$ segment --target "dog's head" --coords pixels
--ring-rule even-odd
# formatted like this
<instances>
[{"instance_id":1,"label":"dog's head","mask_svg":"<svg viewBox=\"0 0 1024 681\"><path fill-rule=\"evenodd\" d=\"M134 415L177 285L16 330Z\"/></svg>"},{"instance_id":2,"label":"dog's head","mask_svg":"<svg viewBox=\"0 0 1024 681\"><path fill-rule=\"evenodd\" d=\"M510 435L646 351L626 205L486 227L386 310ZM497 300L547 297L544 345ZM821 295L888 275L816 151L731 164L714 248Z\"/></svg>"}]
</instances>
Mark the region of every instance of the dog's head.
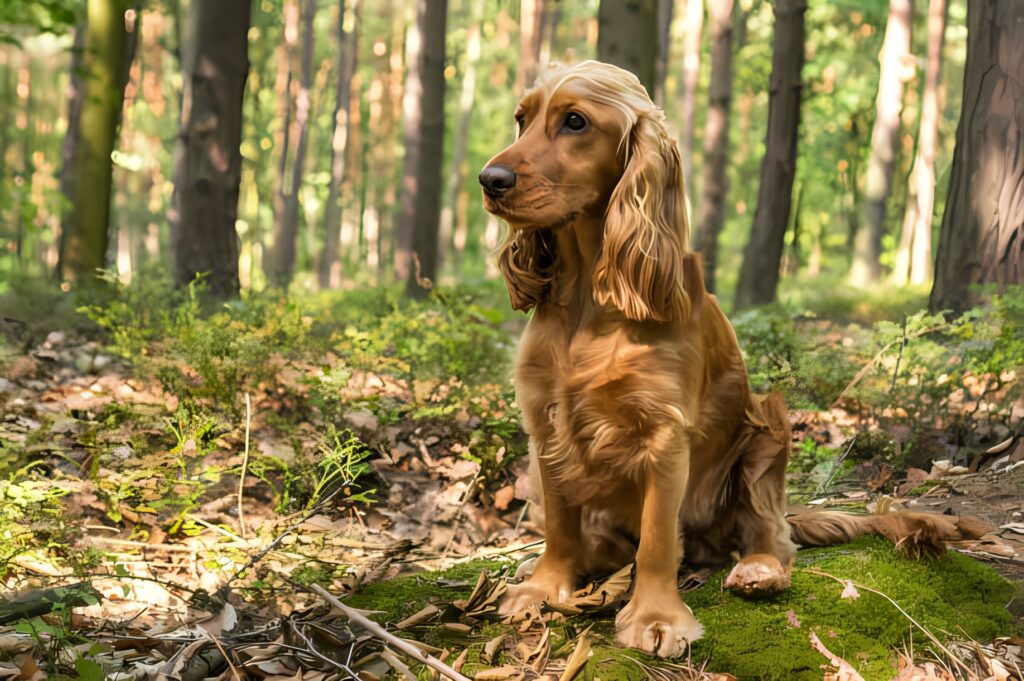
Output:
<instances>
[{"instance_id":1,"label":"dog's head","mask_svg":"<svg viewBox=\"0 0 1024 681\"><path fill-rule=\"evenodd\" d=\"M636 76L620 68L590 60L572 67L552 66L516 108L517 141L492 159L480 174L486 210L508 222L510 231L497 257L516 309L529 309L546 297L556 260L553 231L568 228L580 215L604 220L602 243L592 282L596 301L618 308L628 319L662 321L685 319L690 306L683 284L683 267L688 231L680 157L675 140L667 132L662 111L654 105Z\"/></svg>"}]
</instances>

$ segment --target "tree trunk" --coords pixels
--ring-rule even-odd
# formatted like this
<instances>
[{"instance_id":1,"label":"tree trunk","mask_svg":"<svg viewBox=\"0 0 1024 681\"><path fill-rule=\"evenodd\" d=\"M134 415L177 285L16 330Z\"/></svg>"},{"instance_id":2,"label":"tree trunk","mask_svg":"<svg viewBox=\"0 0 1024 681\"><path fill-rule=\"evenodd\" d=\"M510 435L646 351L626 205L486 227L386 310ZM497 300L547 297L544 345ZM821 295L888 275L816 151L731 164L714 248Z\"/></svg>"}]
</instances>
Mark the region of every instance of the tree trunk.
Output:
<instances>
[{"instance_id":1,"label":"tree trunk","mask_svg":"<svg viewBox=\"0 0 1024 681\"><path fill-rule=\"evenodd\" d=\"M890 0L886 30L880 57L879 87L876 102L876 116L871 139L872 148L867 170L865 189L864 217L854 241L854 257L850 273L850 283L860 286L877 281L881 275L881 246L885 227L887 203L892 189L893 170L899 149L899 133L903 94L903 71L910 56L911 28L913 13L912 0Z\"/></svg>"},{"instance_id":2,"label":"tree trunk","mask_svg":"<svg viewBox=\"0 0 1024 681\"><path fill-rule=\"evenodd\" d=\"M249 64L247 36L251 18L251 2L215 2L195 0L189 6L187 37L182 49L183 91L180 131L175 167L175 195L171 213L171 243L176 284L185 286L200 273L208 273L206 280L210 293L219 298L237 296L239 289L238 266L239 244L235 228L242 162L240 150L244 93Z\"/></svg>"},{"instance_id":3,"label":"tree trunk","mask_svg":"<svg viewBox=\"0 0 1024 681\"><path fill-rule=\"evenodd\" d=\"M674 11L674 0L658 0L658 52L656 62L654 100L657 106L664 107L666 82L668 70L668 60L670 55L671 39L671 27Z\"/></svg>"},{"instance_id":4,"label":"tree trunk","mask_svg":"<svg viewBox=\"0 0 1024 681\"><path fill-rule=\"evenodd\" d=\"M693 182L693 143L696 94L700 72L700 50L703 19L703 0L686 0L683 48L683 76L682 97L680 105L680 113L682 120L680 148L685 183L688 189L695 189ZM711 5L716 4L712 0Z\"/></svg>"},{"instance_id":5,"label":"tree trunk","mask_svg":"<svg viewBox=\"0 0 1024 681\"><path fill-rule=\"evenodd\" d=\"M444 76L447 11L447 0L419 0L417 18L423 40L418 69L420 73L422 97L419 108L418 150L412 215L413 249L411 266L406 279L406 294L415 297L425 297L436 276L444 146L445 119L444 114L445 82Z\"/></svg>"},{"instance_id":6,"label":"tree trunk","mask_svg":"<svg viewBox=\"0 0 1024 681\"><path fill-rule=\"evenodd\" d=\"M733 81L732 58L732 30L731 17L733 0L718 0L708 5L711 22L711 79L709 89L709 106L705 125L703 181L697 232L693 249L701 251L704 265L705 285L709 292L715 292L718 238L724 225L728 187L729 124Z\"/></svg>"},{"instance_id":7,"label":"tree trunk","mask_svg":"<svg viewBox=\"0 0 1024 681\"><path fill-rule=\"evenodd\" d=\"M658 54L658 0L601 0L598 16L599 27L597 47L598 59L619 66L636 74L648 93L653 97L655 91L656 65Z\"/></svg>"},{"instance_id":8,"label":"tree trunk","mask_svg":"<svg viewBox=\"0 0 1024 681\"><path fill-rule=\"evenodd\" d=\"M532 87L540 65L540 58L542 31L542 19L544 15L544 0L520 0L520 48L519 63L517 71L516 92L520 94Z\"/></svg>"},{"instance_id":9,"label":"tree trunk","mask_svg":"<svg viewBox=\"0 0 1024 681\"><path fill-rule=\"evenodd\" d=\"M995 283L1001 288L1024 282L1024 105L1024 4L1018 0L994 0L983 2L973 0L968 3L968 41L961 115L958 127L948 197L940 231L935 278L930 301L931 310L962 311L975 303L970 284Z\"/></svg>"},{"instance_id":10,"label":"tree trunk","mask_svg":"<svg viewBox=\"0 0 1024 681\"><path fill-rule=\"evenodd\" d=\"M451 254L455 252L453 241L456 209L466 174L465 162L476 88L476 65L480 55L480 16L474 15L468 30L466 64L462 82L462 89L459 102L459 118L457 126L448 185L445 194L445 204L441 216L441 247Z\"/></svg>"},{"instance_id":11,"label":"tree trunk","mask_svg":"<svg viewBox=\"0 0 1024 681\"><path fill-rule=\"evenodd\" d=\"M932 276L931 248L935 187L935 160L938 143L939 103L939 86L947 9L946 0L930 0L928 15L928 51L917 151L909 181L908 198L901 240L895 259L894 280L897 285L911 284L918 285L926 283Z\"/></svg>"},{"instance_id":12,"label":"tree trunk","mask_svg":"<svg viewBox=\"0 0 1024 681\"><path fill-rule=\"evenodd\" d=\"M758 201L750 238L746 247L734 304L736 310L773 301L776 296L781 258L791 208L793 183L795 175L802 86L801 73L804 61L805 38L804 15L807 8L806 0L778 0L775 9L775 28L765 156L762 165Z\"/></svg>"},{"instance_id":13,"label":"tree trunk","mask_svg":"<svg viewBox=\"0 0 1024 681\"><path fill-rule=\"evenodd\" d=\"M74 137L71 166L74 177L69 187L71 191L70 213L66 216L61 241L59 271L61 278L84 283L93 279L97 269L104 267L109 240L109 228L112 169L111 155L116 144L124 92L122 77L127 35L124 14L129 6L128 0L88 0L86 8L86 26L82 58L81 100L77 132Z\"/></svg>"},{"instance_id":14,"label":"tree trunk","mask_svg":"<svg viewBox=\"0 0 1024 681\"><path fill-rule=\"evenodd\" d=\"M302 30L298 88L295 98L295 118L294 133L296 141L295 152L290 174L287 167L287 145L282 149L280 207L274 233L273 250L270 260L269 281L272 285L284 288L288 286L294 272L296 257L296 245L299 223L299 197L308 142L308 124L310 109L310 96L313 76L312 59L314 36L313 25L317 9L316 0L301 0L299 9L293 4L286 7L286 17L290 6L292 18L297 10L301 16ZM295 39L293 35L297 21L296 17L286 20L286 43L291 53L294 49ZM286 137L290 138L293 131L286 131ZM283 96L290 98L290 91Z\"/></svg>"},{"instance_id":15,"label":"tree trunk","mask_svg":"<svg viewBox=\"0 0 1024 681\"><path fill-rule=\"evenodd\" d=\"M341 222L343 214L341 203L342 191L346 176L346 157L351 121L350 111L352 78L358 53L359 13L359 0L353 2L353 27L350 34L345 27L346 3L342 0L338 6L337 43L337 81L330 165L331 169L331 179L327 201L324 212L324 236L323 249L318 264L318 284L321 289L331 288L340 284L340 273L338 267Z\"/></svg>"},{"instance_id":16,"label":"tree trunk","mask_svg":"<svg viewBox=\"0 0 1024 681\"><path fill-rule=\"evenodd\" d=\"M413 272L412 259L416 214L421 124L423 112L423 48L424 38L421 18L425 12L425 3L429 0L417 0L417 20L409 26L406 33L405 56L407 67L402 103L403 143L404 156L399 201L399 212L394 231L394 277L397 282L406 282Z\"/></svg>"},{"instance_id":17,"label":"tree trunk","mask_svg":"<svg viewBox=\"0 0 1024 681\"><path fill-rule=\"evenodd\" d=\"M67 128L62 148L62 164L60 174L60 188L68 207L62 216L62 223L60 237L58 267L59 276L64 267L64 253L66 246L66 241L75 228L77 216L72 208L74 204L76 171L74 164L79 143L81 114L84 98L83 69L86 23L81 19L75 29L67 94L68 109L67 116ZM4 157L0 157L0 174L6 166ZM2 131L6 134L6 125Z\"/></svg>"}]
</instances>

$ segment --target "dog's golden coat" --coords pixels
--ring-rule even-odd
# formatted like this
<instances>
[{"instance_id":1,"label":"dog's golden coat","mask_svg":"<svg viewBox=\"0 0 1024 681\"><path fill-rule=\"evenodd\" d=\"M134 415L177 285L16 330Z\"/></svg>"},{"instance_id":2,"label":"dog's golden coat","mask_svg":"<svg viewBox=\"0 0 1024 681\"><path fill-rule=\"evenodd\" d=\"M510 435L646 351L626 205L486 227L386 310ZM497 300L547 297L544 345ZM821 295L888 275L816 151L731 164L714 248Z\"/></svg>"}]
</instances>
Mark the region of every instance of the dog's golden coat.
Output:
<instances>
[{"instance_id":1,"label":"dog's golden coat","mask_svg":"<svg viewBox=\"0 0 1024 681\"><path fill-rule=\"evenodd\" d=\"M742 556L725 585L744 593L775 590L789 585L796 540L824 544L871 531L897 537L913 530L904 518L891 527L840 514L816 514L817 521L785 518L785 472L790 436L785 406L779 396L752 396L737 338L714 297L705 291L699 257L686 251L688 229L678 148L666 129L663 118L633 74L609 65L587 61L572 68L550 68L517 109L518 140L488 163L502 183L481 175L487 209L509 223L510 231L498 257L515 308L534 311L520 345L514 378L543 508L547 545L531 579L511 589L501 608L515 613L539 601L565 599L583 572L636 559L633 597L617 618L619 642L660 655L678 655L702 630L679 596L675 581L684 543L690 560L721 563L736 551Z\"/></svg>"}]
</instances>

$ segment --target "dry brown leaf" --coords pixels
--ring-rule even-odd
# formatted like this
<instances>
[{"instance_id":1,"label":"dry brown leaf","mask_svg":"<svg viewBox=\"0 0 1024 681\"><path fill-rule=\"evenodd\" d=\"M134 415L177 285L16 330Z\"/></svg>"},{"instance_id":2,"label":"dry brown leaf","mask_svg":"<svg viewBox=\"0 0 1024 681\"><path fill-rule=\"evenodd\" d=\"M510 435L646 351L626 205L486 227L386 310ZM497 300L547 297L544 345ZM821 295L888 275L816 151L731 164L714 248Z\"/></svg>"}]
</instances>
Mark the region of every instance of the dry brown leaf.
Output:
<instances>
[{"instance_id":1,"label":"dry brown leaf","mask_svg":"<svg viewBox=\"0 0 1024 681\"><path fill-rule=\"evenodd\" d=\"M422 624L430 619L440 612L438 608L431 604L429 604L421 610L396 624L396 628L401 630L410 628Z\"/></svg>"},{"instance_id":2,"label":"dry brown leaf","mask_svg":"<svg viewBox=\"0 0 1024 681\"><path fill-rule=\"evenodd\" d=\"M496 660L497 655L506 639L508 638L508 634L500 634L489 641L485 644L483 652L483 658L486 664L494 664Z\"/></svg>"},{"instance_id":3,"label":"dry brown leaf","mask_svg":"<svg viewBox=\"0 0 1024 681\"><path fill-rule=\"evenodd\" d=\"M566 662L566 666L558 681L573 681L585 667L591 655L591 646L588 636L590 626L579 635L576 646Z\"/></svg>"},{"instance_id":4,"label":"dry brown leaf","mask_svg":"<svg viewBox=\"0 0 1024 681\"><path fill-rule=\"evenodd\" d=\"M524 678L525 674L515 667L510 665L502 665L504 666L478 671L473 677L475 681L494 681L517 680Z\"/></svg>"},{"instance_id":5,"label":"dry brown leaf","mask_svg":"<svg viewBox=\"0 0 1024 681\"><path fill-rule=\"evenodd\" d=\"M598 585L591 585L581 590L576 591L567 601L546 604L546 608L565 615L573 615L585 612L594 612L615 605L627 595L632 583L632 575L633 563L625 566Z\"/></svg>"}]
</instances>

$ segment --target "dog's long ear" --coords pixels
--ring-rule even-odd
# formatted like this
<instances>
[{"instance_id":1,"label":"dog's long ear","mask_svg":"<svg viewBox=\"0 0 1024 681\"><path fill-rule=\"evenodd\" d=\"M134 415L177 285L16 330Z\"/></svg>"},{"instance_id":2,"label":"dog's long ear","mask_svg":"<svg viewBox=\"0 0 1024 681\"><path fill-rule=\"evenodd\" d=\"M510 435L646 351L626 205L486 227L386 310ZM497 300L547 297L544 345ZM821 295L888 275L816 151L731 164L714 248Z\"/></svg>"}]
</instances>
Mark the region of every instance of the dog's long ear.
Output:
<instances>
[{"instance_id":1,"label":"dog's long ear","mask_svg":"<svg viewBox=\"0 0 1024 681\"><path fill-rule=\"evenodd\" d=\"M506 281L513 309L524 311L528 311L548 296L554 272L555 251L553 235L546 229L528 230L510 230L497 255L498 266Z\"/></svg>"},{"instance_id":2,"label":"dog's long ear","mask_svg":"<svg viewBox=\"0 0 1024 681\"><path fill-rule=\"evenodd\" d=\"M685 289L683 273L688 233L688 225L679 151L675 141L669 136L660 113L655 115L642 113L628 135L624 174L612 194L606 214L602 250L594 274L595 297L602 304L611 304L631 320L678 321L688 319L691 303Z\"/></svg>"}]
</instances>

